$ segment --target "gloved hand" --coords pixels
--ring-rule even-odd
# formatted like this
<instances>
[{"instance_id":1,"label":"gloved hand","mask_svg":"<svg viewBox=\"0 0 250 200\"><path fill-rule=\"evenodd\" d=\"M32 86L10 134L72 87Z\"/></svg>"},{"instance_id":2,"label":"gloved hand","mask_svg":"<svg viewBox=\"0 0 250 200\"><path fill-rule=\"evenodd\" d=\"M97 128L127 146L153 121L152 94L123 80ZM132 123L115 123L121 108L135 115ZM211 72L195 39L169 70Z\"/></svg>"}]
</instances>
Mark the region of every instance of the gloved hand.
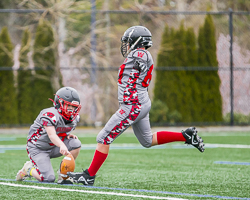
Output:
<instances>
[{"instance_id":1,"label":"gloved hand","mask_svg":"<svg viewBox=\"0 0 250 200\"><path fill-rule=\"evenodd\" d=\"M141 61L136 60L134 64L135 69L139 70L141 72L146 72L148 69L146 63L145 63Z\"/></svg>"}]
</instances>

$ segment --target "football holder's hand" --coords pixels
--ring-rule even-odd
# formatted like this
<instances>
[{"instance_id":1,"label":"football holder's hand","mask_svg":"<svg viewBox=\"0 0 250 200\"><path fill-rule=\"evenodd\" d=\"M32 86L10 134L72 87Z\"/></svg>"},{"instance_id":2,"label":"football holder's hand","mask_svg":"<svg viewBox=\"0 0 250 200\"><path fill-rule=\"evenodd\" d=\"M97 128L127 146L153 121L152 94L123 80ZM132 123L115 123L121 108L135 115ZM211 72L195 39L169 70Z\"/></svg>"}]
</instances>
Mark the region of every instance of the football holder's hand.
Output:
<instances>
[{"instance_id":1,"label":"football holder's hand","mask_svg":"<svg viewBox=\"0 0 250 200\"><path fill-rule=\"evenodd\" d=\"M71 153L69 152L67 147L66 147L64 143L60 146L60 150L59 150L62 155L66 156Z\"/></svg>"}]
</instances>

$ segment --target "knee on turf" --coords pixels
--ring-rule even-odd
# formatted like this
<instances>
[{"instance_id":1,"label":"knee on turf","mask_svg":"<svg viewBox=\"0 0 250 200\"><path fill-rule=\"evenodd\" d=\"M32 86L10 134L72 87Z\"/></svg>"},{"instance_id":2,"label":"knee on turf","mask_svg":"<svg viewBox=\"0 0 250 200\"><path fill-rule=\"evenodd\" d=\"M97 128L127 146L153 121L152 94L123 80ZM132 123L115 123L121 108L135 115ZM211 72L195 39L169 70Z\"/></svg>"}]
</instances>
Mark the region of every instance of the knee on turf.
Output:
<instances>
[{"instance_id":1,"label":"knee on turf","mask_svg":"<svg viewBox=\"0 0 250 200\"><path fill-rule=\"evenodd\" d=\"M45 176L44 181L45 182L54 182L55 180L55 176L54 175L50 175L46 178Z\"/></svg>"}]
</instances>

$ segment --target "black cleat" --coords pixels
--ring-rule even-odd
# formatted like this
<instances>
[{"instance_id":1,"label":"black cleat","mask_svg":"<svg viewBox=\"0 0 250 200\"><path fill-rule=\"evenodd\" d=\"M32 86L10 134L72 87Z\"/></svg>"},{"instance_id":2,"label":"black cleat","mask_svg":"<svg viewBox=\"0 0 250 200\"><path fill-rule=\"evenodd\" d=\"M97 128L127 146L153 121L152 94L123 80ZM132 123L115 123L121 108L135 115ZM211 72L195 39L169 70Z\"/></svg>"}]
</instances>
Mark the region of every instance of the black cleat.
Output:
<instances>
[{"instance_id":1,"label":"black cleat","mask_svg":"<svg viewBox=\"0 0 250 200\"><path fill-rule=\"evenodd\" d=\"M204 152L205 149L204 148L205 145L204 144L202 138L197 135L197 131L198 132L196 128L195 127L191 127L189 128L184 131L182 129L182 133L184 137L186 140L185 144L190 144L197 148L200 152Z\"/></svg>"},{"instance_id":2,"label":"black cleat","mask_svg":"<svg viewBox=\"0 0 250 200\"><path fill-rule=\"evenodd\" d=\"M95 179L96 176L90 176L87 168L85 171L81 172L67 172L67 175L72 178L74 179L72 180L76 183L82 183L83 185L92 186L93 186Z\"/></svg>"},{"instance_id":3,"label":"black cleat","mask_svg":"<svg viewBox=\"0 0 250 200\"><path fill-rule=\"evenodd\" d=\"M58 182L56 183L61 184L73 184L73 180L72 180L69 178L65 180L58 180Z\"/></svg>"}]
</instances>

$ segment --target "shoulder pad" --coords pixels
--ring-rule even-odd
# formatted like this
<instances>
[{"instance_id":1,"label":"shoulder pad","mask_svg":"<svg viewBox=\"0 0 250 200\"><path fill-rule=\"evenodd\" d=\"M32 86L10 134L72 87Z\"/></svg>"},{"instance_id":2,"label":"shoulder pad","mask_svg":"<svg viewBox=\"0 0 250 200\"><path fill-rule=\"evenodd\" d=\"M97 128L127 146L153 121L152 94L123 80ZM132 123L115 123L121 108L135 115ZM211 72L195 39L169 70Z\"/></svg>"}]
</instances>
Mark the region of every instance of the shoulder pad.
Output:
<instances>
[{"instance_id":1,"label":"shoulder pad","mask_svg":"<svg viewBox=\"0 0 250 200\"><path fill-rule=\"evenodd\" d=\"M134 51L133 52L132 56L135 58L137 58L141 60L147 61L148 59L147 51L142 49L138 49Z\"/></svg>"},{"instance_id":2,"label":"shoulder pad","mask_svg":"<svg viewBox=\"0 0 250 200\"><path fill-rule=\"evenodd\" d=\"M57 123L57 119L56 114L52 111L54 110L46 110L42 115L41 117L50 120L48 121L52 121L50 122L55 125Z\"/></svg>"}]
</instances>

